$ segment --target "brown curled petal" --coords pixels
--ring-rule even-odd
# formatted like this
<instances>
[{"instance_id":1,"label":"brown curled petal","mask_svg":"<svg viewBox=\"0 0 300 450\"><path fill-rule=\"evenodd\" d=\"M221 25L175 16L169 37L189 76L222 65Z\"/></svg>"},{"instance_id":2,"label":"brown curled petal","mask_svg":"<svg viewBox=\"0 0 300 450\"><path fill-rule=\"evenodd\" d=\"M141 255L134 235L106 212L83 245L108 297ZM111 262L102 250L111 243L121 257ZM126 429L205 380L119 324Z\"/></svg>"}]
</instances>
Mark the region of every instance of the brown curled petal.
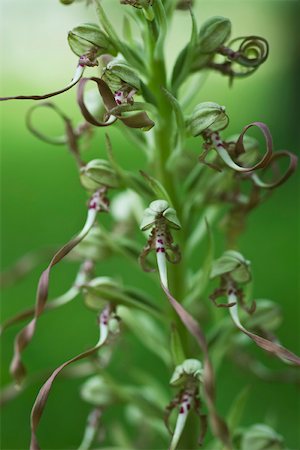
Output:
<instances>
[{"instance_id":1,"label":"brown curled petal","mask_svg":"<svg viewBox=\"0 0 300 450\"><path fill-rule=\"evenodd\" d=\"M166 245L166 249L171 251L172 253L172 258L169 254L167 250L166 255L166 257L169 262L173 264L176 264L180 262L181 260L181 253L178 245Z\"/></svg>"},{"instance_id":2,"label":"brown curled petal","mask_svg":"<svg viewBox=\"0 0 300 450\"><path fill-rule=\"evenodd\" d=\"M45 102L34 106L29 109L26 115L26 125L32 134L41 140L48 143L56 145L62 145L67 143L67 137L63 135L64 136L48 136L44 134L37 130L37 128L33 125L32 120L32 116L34 111L41 107L45 108L49 108L56 112L59 117L63 120L64 124L69 120L59 108L54 104L50 102Z\"/></svg>"},{"instance_id":3,"label":"brown curled petal","mask_svg":"<svg viewBox=\"0 0 300 450\"><path fill-rule=\"evenodd\" d=\"M31 437L30 450L40 450L36 435L36 431L43 413L52 385L56 378L63 369L69 365L75 362L85 358L91 355L97 351L105 342L103 342L84 352L67 361L58 367L52 374L44 384L40 390L33 406L31 414Z\"/></svg>"},{"instance_id":4,"label":"brown curled petal","mask_svg":"<svg viewBox=\"0 0 300 450\"><path fill-rule=\"evenodd\" d=\"M210 148L208 149L204 149L202 153L200 154L199 158L199 162L206 165L207 166L214 170L218 172L222 172L222 169L215 164L214 163L210 163L206 161L206 158L208 154L211 149Z\"/></svg>"},{"instance_id":5,"label":"brown curled petal","mask_svg":"<svg viewBox=\"0 0 300 450\"><path fill-rule=\"evenodd\" d=\"M236 304L235 302L227 303L219 303L217 302L215 297L211 296L209 297L210 299L216 307L221 308L229 308L235 305Z\"/></svg>"},{"instance_id":6,"label":"brown curled petal","mask_svg":"<svg viewBox=\"0 0 300 450\"><path fill-rule=\"evenodd\" d=\"M84 227L80 233L73 239L66 244L55 254L47 268L43 272L39 280L37 291L35 310L35 314L33 318L18 334L15 339L14 346L14 355L10 367L10 371L17 383L21 383L26 374L26 370L21 358L22 352L30 342L35 332L37 320L44 310L48 297L49 278L52 267L56 265L60 261L86 236L94 224L97 212L95 209L89 209L87 219Z\"/></svg>"},{"instance_id":7,"label":"brown curled petal","mask_svg":"<svg viewBox=\"0 0 300 450\"><path fill-rule=\"evenodd\" d=\"M273 145L272 136L269 129L267 125L261 122L253 122L243 128L243 130L238 139L236 145L236 150L238 154L242 154L246 152L243 143L244 136L248 129L252 127L258 127L262 133L265 139L266 146L266 150L263 156L260 161L253 166L244 169L248 171L253 171L259 168L266 167L269 163L272 157L273 153Z\"/></svg>"},{"instance_id":8,"label":"brown curled petal","mask_svg":"<svg viewBox=\"0 0 300 450\"><path fill-rule=\"evenodd\" d=\"M264 350L268 352L273 354L279 358L284 361L289 361L293 363L298 366L300 366L300 358L296 355L288 350L284 347L274 342L270 341L247 330L241 323L239 319L237 305L232 306L229 310L233 321L237 327L239 329L251 339L260 347Z\"/></svg>"},{"instance_id":9,"label":"brown curled petal","mask_svg":"<svg viewBox=\"0 0 300 450\"><path fill-rule=\"evenodd\" d=\"M54 104L50 102L46 102L34 106L30 108L26 116L26 123L27 127L31 132L35 136L45 142L56 145L62 145L67 144L79 167L81 167L84 165L80 157L80 153L78 143L78 139L85 130L80 133L74 130L70 119ZM54 110L64 123L65 130L65 134L61 136L48 136L44 134L39 131L33 126L32 121L32 117L33 111L41 107L46 107Z\"/></svg>"},{"instance_id":10,"label":"brown curled petal","mask_svg":"<svg viewBox=\"0 0 300 450\"><path fill-rule=\"evenodd\" d=\"M146 259L148 255L152 249L148 246L144 248L139 257L139 263L143 271L148 272L154 272L155 270L155 268L153 268L149 267L146 261Z\"/></svg>"},{"instance_id":11,"label":"brown curled petal","mask_svg":"<svg viewBox=\"0 0 300 450\"><path fill-rule=\"evenodd\" d=\"M33 308L29 308L8 319L1 324L0 329L0 335L2 335L4 331L13 325L19 322L33 317L35 312L35 307L31 307Z\"/></svg>"},{"instance_id":12,"label":"brown curled petal","mask_svg":"<svg viewBox=\"0 0 300 450\"><path fill-rule=\"evenodd\" d=\"M146 112L140 112L136 114L133 114L135 115L125 117L121 116L119 118L125 125L131 128L140 128L145 129L145 131L149 130L154 126L154 122L150 119Z\"/></svg>"},{"instance_id":13,"label":"brown curled petal","mask_svg":"<svg viewBox=\"0 0 300 450\"><path fill-rule=\"evenodd\" d=\"M251 172L260 168L266 167L270 161L273 151L272 137L268 127L264 123L260 122L254 122L244 127L244 128L240 135L236 144L235 150L238 155L240 155L246 152L243 143L244 136L249 128L255 126L259 128L262 132L264 136L266 144L266 150L263 156L257 163L252 166L248 167L241 166L234 161L224 145L220 144L217 142L213 142L216 151L220 157L228 167L238 172Z\"/></svg>"},{"instance_id":14,"label":"brown curled petal","mask_svg":"<svg viewBox=\"0 0 300 450\"><path fill-rule=\"evenodd\" d=\"M256 173L251 175L252 180L255 185L261 188L268 189L272 189L279 186L285 182L293 173L296 169L298 161L298 157L294 154L288 151L284 150L283 151L279 151L273 154L270 160L268 166L264 169L268 170L269 167L273 165L274 161L285 157L289 158L289 164L287 168L284 173L272 182L264 182Z\"/></svg>"},{"instance_id":15,"label":"brown curled petal","mask_svg":"<svg viewBox=\"0 0 300 450\"><path fill-rule=\"evenodd\" d=\"M73 87L75 85L76 85L82 76L84 71L84 67L79 64L76 69L74 76L70 83L64 88L44 95L40 95L22 96L24 95L19 96L5 97L0 97L0 101L11 100L41 100L49 98L63 93L67 91Z\"/></svg>"},{"instance_id":16,"label":"brown curled petal","mask_svg":"<svg viewBox=\"0 0 300 450\"><path fill-rule=\"evenodd\" d=\"M86 85L90 80L96 83L100 94L102 98L105 107L108 111L118 106L115 101L114 96L112 92L108 86L102 79L95 77L89 78L82 78L79 83L78 87L77 96L77 101L83 115L87 122L99 127L108 126L115 122L118 118L113 116L108 116L108 120L100 121L93 116L89 111L86 106L84 100L84 90Z\"/></svg>"},{"instance_id":17,"label":"brown curled petal","mask_svg":"<svg viewBox=\"0 0 300 450\"><path fill-rule=\"evenodd\" d=\"M261 64L267 59L269 52L269 46L268 42L265 38L257 36L248 36L246 37L240 37L233 40L228 44L231 48L231 45L239 41L242 41L239 47L237 52L235 52L236 56L232 59L239 64L248 67L257 67ZM252 57L251 58L247 55L251 53ZM255 57L252 56L255 55Z\"/></svg>"},{"instance_id":18,"label":"brown curled petal","mask_svg":"<svg viewBox=\"0 0 300 450\"><path fill-rule=\"evenodd\" d=\"M172 295L168 289L161 283L161 285L171 305L178 315L180 319L190 333L193 335L203 352L204 358L204 377L203 382L206 401L209 412L209 416L213 433L227 446L231 449L230 437L228 428L226 424L217 412L215 404L215 385L213 368L209 357L208 348L205 336L200 326L196 321Z\"/></svg>"}]
</instances>

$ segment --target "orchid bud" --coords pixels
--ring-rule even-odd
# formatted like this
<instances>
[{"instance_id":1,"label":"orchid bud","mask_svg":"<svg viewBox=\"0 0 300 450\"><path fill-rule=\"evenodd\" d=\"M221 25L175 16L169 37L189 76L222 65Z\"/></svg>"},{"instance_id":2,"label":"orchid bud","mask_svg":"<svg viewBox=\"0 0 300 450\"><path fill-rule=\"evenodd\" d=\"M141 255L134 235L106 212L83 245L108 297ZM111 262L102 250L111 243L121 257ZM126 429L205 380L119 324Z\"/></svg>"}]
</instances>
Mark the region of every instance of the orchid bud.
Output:
<instances>
[{"instance_id":1,"label":"orchid bud","mask_svg":"<svg viewBox=\"0 0 300 450\"><path fill-rule=\"evenodd\" d=\"M231 23L229 19L220 16L212 17L205 22L200 29L199 33L198 50L201 53L212 53L216 51L229 37L231 32Z\"/></svg>"},{"instance_id":2,"label":"orchid bud","mask_svg":"<svg viewBox=\"0 0 300 450\"><path fill-rule=\"evenodd\" d=\"M115 398L109 385L102 376L97 375L87 379L82 386L80 390L80 394L82 399L91 404L97 406L105 406L109 405L113 402Z\"/></svg>"},{"instance_id":3,"label":"orchid bud","mask_svg":"<svg viewBox=\"0 0 300 450\"><path fill-rule=\"evenodd\" d=\"M65 5L68 5L74 3L75 0L60 0L60 4L61 3Z\"/></svg>"},{"instance_id":4,"label":"orchid bud","mask_svg":"<svg viewBox=\"0 0 300 450\"><path fill-rule=\"evenodd\" d=\"M80 169L80 179L82 186L88 190L93 191L97 189L102 186L104 186L112 188L116 188L120 186L119 181L115 172L111 167L109 163L105 160L100 159L96 159L89 162L89 163Z\"/></svg>"},{"instance_id":5,"label":"orchid bud","mask_svg":"<svg viewBox=\"0 0 300 450\"><path fill-rule=\"evenodd\" d=\"M125 85L137 91L141 90L140 89L140 80L138 76L134 70L128 65L124 59L120 57L112 58L108 55L106 55L102 58L101 62L105 64L103 71L102 79L107 83L111 90L115 92L121 89Z\"/></svg>"},{"instance_id":6,"label":"orchid bud","mask_svg":"<svg viewBox=\"0 0 300 450\"><path fill-rule=\"evenodd\" d=\"M68 42L71 49L76 55L80 56L92 52L95 57L108 52L114 49L111 49L111 45L106 35L96 24L91 24L87 23L76 27L71 30L68 34Z\"/></svg>"},{"instance_id":7,"label":"orchid bud","mask_svg":"<svg viewBox=\"0 0 300 450\"><path fill-rule=\"evenodd\" d=\"M177 0L176 9L179 10L187 10L191 8L193 6L194 0L179 0L178 2Z\"/></svg>"},{"instance_id":8,"label":"orchid bud","mask_svg":"<svg viewBox=\"0 0 300 450\"><path fill-rule=\"evenodd\" d=\"M193 359L186 359L183 363L177 366L171 378L170 383L172 386L176 386L186 384L187 380L192 379L199 382L202 382L203 374L203 368L202 364L199 360Z\"/></svg>"},{"instance_id":9,"label":"orchid bud","mask_svg":"<svg viewBox=\"0 0 300 450\"><path fill-rule=\"evenodd\" d=\"M122 289L120 285L112 278L108 277L97 277L92 280L84 286L84 299L86 306L92 309L97 310L102 309L104 305L109 301L113 301L117 302Z\"/></svg>"},{"instance_id":10,"label":"orchid bud","mask_svg":"<svg viewBox=\"0 0 300 450\"><path fill-rule=\"evenodd\" d=\"M239 252L229 250L225 252L222 256L213 262L210 276L213 278L225 275L229 275L232 280L238 283L246 283L251 280L250 261L246 260Z\"/></svg>"},{"instance_id":11,"label":"orchid bud","mask_svg":"<svg viewBox=\"0 0 300 450\"><path fill-rule=\"evenodd\" d=\"M134 219L139 222L143 214L143 206L142 202L141 197L132 190L129 189L116 195L111 202L110 209L112 215L114 219L118 222L130 222Z\"/></svg>"},{"instance_id":12,"label":"orchid bud","mask_svg":"<svg viewBox=\"0 0 300 450\"><path fill-rule=\"evenodd\" d=\"M195 137L201 134L206 130L215 131L224 129L228 125L229 119L225 112L225 107L213 102L204 102L199 104L195 107L193 112L188 121L188 125L192 135Z\"/></svg>"},{"instance_id":13,"label":"orchid bud","mask_svg":"<svg viewBox=\"0 0 300 450\"><path fill-rule=\"evenodd\" d=\"M266 425L262 424L256 424L251 427L245 431L242 435L240 450L285 450L286 448L283 437L278 434L270 427Z\"/></svg>"}]
</instances>

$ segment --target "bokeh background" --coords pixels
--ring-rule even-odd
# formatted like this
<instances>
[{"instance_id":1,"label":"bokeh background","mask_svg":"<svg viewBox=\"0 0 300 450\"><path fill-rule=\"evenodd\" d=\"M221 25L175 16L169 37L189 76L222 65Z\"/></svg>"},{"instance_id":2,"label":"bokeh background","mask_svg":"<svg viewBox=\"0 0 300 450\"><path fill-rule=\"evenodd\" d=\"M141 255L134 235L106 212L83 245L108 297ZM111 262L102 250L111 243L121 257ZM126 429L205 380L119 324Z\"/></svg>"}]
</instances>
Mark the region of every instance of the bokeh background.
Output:
<instances>
[{"instance_id":1,"label":"bokeh background","mask_svg":"<svg viewBox=\"0 0 300 450\"><path fill-rule=\"evenodd\" d=\"M54 147L39 141L26 130L24 117L32 101L11 101L0 104L1 109L2 267L6 268L28 251L65 242L80 229L84 219L86 197L80 185L74 163L64 147ZM235 82L233 88L229 88L227 79L217 74L209 76L196 101L215 101L226 106L231 119L230 132L236 133L246 124L256 120L265 121L271 128L276 149L290 149L299 155L299 5L293 1L211 1L196 0L196 16L199 23L213 15L222 15L230 18L233 24L233 36L257 34L268 38L271 50L269 60L251 77ZM96 21L93 9L77 4L67 7L54 0L2 0L1 39L1 95L33 94L48 92L66 84L71 77L77 60L68 47L66 36L71 28L83 22ZM296 174L250 217L247 229L241 240L241 250L252 263L254 278L254 297L273 299L281 305L284 321L278 333L283 345L300 354L299 327L299 174ZM218 377L218 403L221 412L225 415L232 400L246 383L251 389L242 425L266 421L285 436L288 447L295 450L300 448L299 423L299 386L277 383L259 382L252 376L227 362ZM54 368L66 359L91 345L96 339L95 317L78 299L64 308L41 318L35 338L24 356L31 372ZM80 399L78 393L81 380L66 380L61 377L53 389L39 431L40 441L49 449L75 449L81 439L89 406ZM37 381L3 408L1 418L1 449L28 449L30 411L41 381ZM113 361L111 372L125 381L132 366L142 366L162 380L168 380L170 375L153 355L145 356L143 346L133 338L123 337L122 351ZM44 264L17 285L3 292L1 300L1 320L34 303L37 280ZM117 132L111 131L114 148L120 163L134 170L142 168L145 161L140 152ZM116 275L128 283L142 287L147 284L146 278L130 268L119 258L100 265L102 275ZM189 35L189 19L186 13L178 12L171 33L168 54L171 63ZM72 281L76 270L75 264L62 263L60 269L54 271L51 284L51 297L65 291ZM2 339L2 366L1 385L11 383L8 370L13 348L13 339L19 327L8 330ZM76 120L79 116L74 89L53 100ZM85 154L86 159L104 156L103 131L97 130L92 146ZM122 17L118 0L107 0L102 2L116 24L121 28ZM122 412L115 409L106 415L105 422L111 425ZM40 118L46 129L58 130L58 125L49 121L45 115ZM256 354L269 364L269 358L258 350ZM273 363L277 370L282 365Z\"/></svg>"}]
</instances>

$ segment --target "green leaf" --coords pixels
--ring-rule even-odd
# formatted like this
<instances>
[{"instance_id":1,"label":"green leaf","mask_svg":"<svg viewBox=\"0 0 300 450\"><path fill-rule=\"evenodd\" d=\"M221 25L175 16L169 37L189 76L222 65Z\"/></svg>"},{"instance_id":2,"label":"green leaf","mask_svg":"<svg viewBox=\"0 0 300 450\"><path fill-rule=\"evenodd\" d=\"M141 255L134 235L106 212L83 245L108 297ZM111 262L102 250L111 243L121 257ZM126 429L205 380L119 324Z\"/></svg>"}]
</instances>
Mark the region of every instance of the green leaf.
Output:
<instances>
[{"instance_id":1,"label":"green leaf","mask_svg":"<svg viewBox=\"0 0 300 450\"><path fill-rule=\"evenodd\" d=\"M229 427L230 431L233 432L236 430L240 423L248 398L250 391L250 387L246 386L237 396L234 400L229 411L227 422Z\"/></svg>"},{"instance_id":2,"label":"green leaf","mask_svg":"<svg viewBox=\"0 0 300 450\"><path fill-rule=\"evenodd\" d=\"M195 17L191 9L190 10L191 17L192 23L192 30L190 40L186 47L181 51L175 63L172 75L172 88L173 92L176 92L182 83L190 73L193 60L198 37L197 25Z\"/></svg>"},{"instance_id":3,"label":"green leaf","mask_svg":"<svg viewBox=\"0 0 300 450\"><path fill-rule=\"evenodd\" d=\"M140 171L141 175L142 175L148 184L148 185L157 199L164 199L170 204L168 205L172 205L172 203L169 195L166 190L160 182L153 177L149 175L145 172L141 170Z\"/></svg>"},{"instance_id":4,"label":"green leaf","mask_svg":"<svg viewBox=\"0 0 300 450\"><path fill-rule=\"evenodd\" d=\"M173 323L171 327L171 340L170 344L171 346L170 351L171 349L172 360L173 364L175 367L183 363L184 360L186 359L178 330L175 324Z\"/></svg>"}]
</instances>

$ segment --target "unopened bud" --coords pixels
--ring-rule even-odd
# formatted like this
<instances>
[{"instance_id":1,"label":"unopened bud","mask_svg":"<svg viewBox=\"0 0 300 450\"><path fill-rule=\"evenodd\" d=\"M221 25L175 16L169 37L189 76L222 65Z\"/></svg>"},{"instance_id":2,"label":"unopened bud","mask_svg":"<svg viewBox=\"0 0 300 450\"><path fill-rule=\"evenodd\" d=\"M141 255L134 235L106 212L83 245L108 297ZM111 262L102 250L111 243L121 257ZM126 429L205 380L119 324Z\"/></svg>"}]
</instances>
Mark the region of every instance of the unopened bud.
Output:
<instances>
[{"instance_id":1,"label":"unopened bud","mask_svg":"<svg viewBox=\"0 0 300 450\"><path fill-rule=\"evenodd\" d=\"M119 181L115 172L111 167L109 163L105 160L100 159L96 159L91 161L80 170L80 180L83 187L89 190L93 191L103 186L114 188L119 187Z\"/></svg>"},{"instance_id":2,"label":"unopened bud","mask_svg":"<svg viewBox=\"0 0 300 450\"><path fill-rule=\"evenodd\" d=\"M98 406L105 406L109 405L114 402L114 397L111 391L109 384L105 381L103 377L98 375L90 378L82 385L80 392L82 399L91 404Z\"/></svg>"},{"instance_id":3,"label":"unopened bud","mask_svg":"<svg viewBox=\"0 0 300 450\"><path fill-rule=\"evenodd\" d=\"M109 301L113 301L117 302L122 289L120 285L112 278L108 277L97 277L92 280L86 285L84 287L84 300L87 307L97 310L102 309L105 304Z\"/></svg>"},{"instance_id":4,"label":"unopened bud","mask_svg":"<svg viewBox=\"0 0 300 450\"><path fill-rule=\"evenodd\" d=\"M194 0L180 0L177 2L176 9L179 10L187 10L191 8L193 6Z\"/></svg>"},{"instance_id":5,"label":"unopened bud","mask_svg":"<svg viewBox=\"0 0 300 450\"><path fill-rule=\"evenodd\" d=\"M126 64L125 60L120 57L112 58L108 55L102 58L102 61L105 65L102 76L103 80L107 83L111 90L115 92L124 86L124 84L129 86L136 91L140 90L140 80L135 71L127 64Z\"/></svg>"},{"instance_id":6,"label":"unopened bud","mask_svg":"<svg viewBox=\"0 0 300 450\"><path fill-rule=\"evenodd\" d=\"M183 363L177 366L171 378L170 383L172 386L176 386L184 384L189 380L193 380L200 382L202 381L203 373L203 369L202 364L199 360L193 359L186 359Z\"/></svg>"},{"instance_id":7,"label":"unopened bud","mask_svg":"<svg viewBox=\"0 0 300 450\"><path fill-rule=\"evenodd\" d=\"M118 222L130 222L134 219L139 222L143 213L143 205L140 196L133 191L129 189L116 195L111 202L110 209L112 215L114 219Z\"/></svg>"},{"instance_id":8,"label":"unopened bud","mask_svg":"<svg viewBox=\"0 0 300 450\"><path fill-rule=\"evenodd\" d=\"M229 19L220 16L216 16L209 19L204 23L200 29L199 33L198 50L201 53L212 53L216 51L229 37L231 32L231 23Z\"/></svg>"},{"instance_id":9,"label":"unopened bud","mask_svg":"<svg viewBox=\"0 0 300 450\"><path fill-rule=\"evenodd\" d=\"M68 5L74 3L75 0L60 0L60 4L61 3L65 5Z\"/></svg>"},{"instance_id":10,"label":"unopened bud","mask_svg":"<svg viewBox=\"0 0 300 450\"><path fill-rule=\"evenodd\" d=\"M245 283L249 282L251 278L250 265L250 261L246 260L241 253L234 251L230 250L225 252L222 256L213 262L212 267L211 274L211 278L213 278L225 275L229 275L232 280L238 283Z\"/></svg>"},{"instance_id":11,"label":"unopened bud","mask_svg":"<svg viewBox=\"0 0 300 450\"><path fill-rule=\"evenodd\" d=\"M96 57L102 54L109 52L111 48L111 45L107 37L103 31L95 24L83 24L72 29L68 34L68 42L71 49L76 55L80 56L86 54L93 53L94 57Z\"/></svg>"},{"instance_id":12,"label":"unopened bud","mask_svg":"<svg viewBox=\"0 0 300 450\"><path fill-rule=\"evenodd\" d=\"M193 136L197 136L207 130L216 131L224 129L228 125L229 119L225 112L225 107L213 102L204 102L197 105L188 121L188 125Z\"/></svg>"},{"instance_id":13,"label":"unopened bud","mask_svg":"<svg viewBox=\"0 0 300 450\"><path fill-rule=\"evenodd\" d=\"M285 450L286 448L283 437L278 434L270 427L266 425L262 424L258 424L252 426L243 433L241 441L241 450Z\"/></svg>"}]
</instances>

